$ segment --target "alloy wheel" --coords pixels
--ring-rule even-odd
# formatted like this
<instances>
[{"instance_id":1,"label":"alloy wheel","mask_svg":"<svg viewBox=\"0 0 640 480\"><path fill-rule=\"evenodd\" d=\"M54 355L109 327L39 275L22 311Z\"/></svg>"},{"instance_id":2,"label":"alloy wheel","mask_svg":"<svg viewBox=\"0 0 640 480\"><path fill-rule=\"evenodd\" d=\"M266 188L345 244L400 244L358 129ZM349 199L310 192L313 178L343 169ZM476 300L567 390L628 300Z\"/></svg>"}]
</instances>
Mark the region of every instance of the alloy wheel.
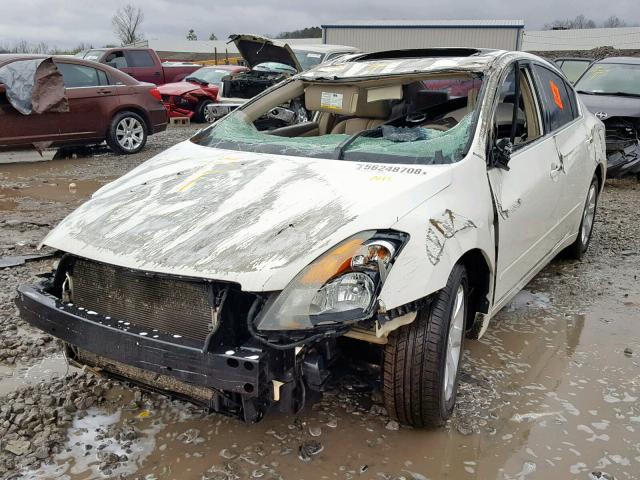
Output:
<instances>
[{"instance_id":1,"label":"alloy wheel","mask_svg":"<svg viewBox=\"0 0 640 480\"><path fill-rule=\"evenodd\" d=\"M581 239L582 245L586 245L588 242L590 237L594 222L596 206L597 196L596 185L592 184L589 190L588 196L583 215L582 227L581 232Z\"/></svg>"},{"instance_id":2,"label":"alloy wheel","mask_svg":"<svg viewBox=\"0 0 640 480\"><path fill-rule=\"evenodd\" d=\"M144 140L144 128L140 121L133 117L126 117L120 120L116 126L116 139L119 145L126 151L133 151L140 147Z\"/></svg>"},{"instance_id":3,"label":"alloy wheel","mask_svg":"<svg viewBox=\"0 0 640 480\"><path fill-rule=\"evenodd\" d=\"M451 315L449 332L447 342L445 366L444 381L444 387L445 399L448 403L454 392L455 383L460 361L464 326L465 298L465 293L464 286L460 285L456 293L454 304Z\"/></svg>"}]
</instances>

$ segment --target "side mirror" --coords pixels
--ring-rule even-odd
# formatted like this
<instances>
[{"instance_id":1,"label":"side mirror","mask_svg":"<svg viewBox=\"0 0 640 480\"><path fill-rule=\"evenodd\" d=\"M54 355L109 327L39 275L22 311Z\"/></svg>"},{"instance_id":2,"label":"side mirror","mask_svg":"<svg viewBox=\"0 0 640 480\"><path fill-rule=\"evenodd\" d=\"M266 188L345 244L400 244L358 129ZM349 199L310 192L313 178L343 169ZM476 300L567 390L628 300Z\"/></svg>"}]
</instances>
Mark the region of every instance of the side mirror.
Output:
<instances>
[{"instance_id":1,"label":"side mirror","mask_svg":"<svg viewBox=\"0 0 640 480\"><path fill-rule=\"evenodd\" d=\"M508 165L513 149L513 145L509 138L501 138L494 142L490 152L489 166L491 167L500 168L508 171L509 169Z\"/></svg>"}]
</instances>

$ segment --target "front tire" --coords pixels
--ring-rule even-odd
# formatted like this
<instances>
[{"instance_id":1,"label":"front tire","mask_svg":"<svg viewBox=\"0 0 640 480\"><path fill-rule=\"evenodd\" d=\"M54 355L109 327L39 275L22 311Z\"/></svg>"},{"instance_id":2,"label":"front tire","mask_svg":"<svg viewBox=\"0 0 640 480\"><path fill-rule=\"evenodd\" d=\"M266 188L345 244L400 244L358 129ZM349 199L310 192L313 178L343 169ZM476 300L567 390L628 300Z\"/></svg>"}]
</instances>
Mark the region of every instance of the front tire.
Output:
<instances>
[{"instance_id":1,"label":"front tire","mask_svg":"<svg viewBox=\"0 0 640 480\"><path fill-rule=\"evenodd\" d=\"M446 285L435 297L430 305L419 310L415 319L411 324L401 327L390 334L384 352L384 367L383 378L385 406L390 415L402 423L416 427L429 427L442 425L452 414L456 399L460 363L462 358L465 326L467 317L468 281L465 268L461 265L456 265L452 271Z\"/></svg>"},{"instance_id":2,"label":"front tire","mask_svg":"<svg viewBox=\"0 0 640 480\"><path fill-rule=\"evenodd\" d=\"M214 102L210 100L203 100L197 105L196 112L196 118L199 123L212 123L215 119L212 114L211 110L207 107L212 106Z\"/></svg>"},{"instance_id":3,"label":"front tire","mask_svg":"<svg viewBox=\"0 0 640 480\"><path fill-rule=\"evenodd\" d=\"M146 123L141 116L136 113L129 111L124 111L116 114L113 118L110 124L106 140L109 148L117 154L132 154L137 153L143 149L147 140L147 128Z\"/></svg>"},{"instance_id":4,"label":"front tire","mask_svg":"<svg viewBox=\"0 0 640 480\"><path fill-rule=\"evenodd\" d=\"M567 247L566 251L569 257L578 260L582 259L588 248L591 239L597 206L599 189L599 182L597 176L593 176L587 195L577 238L574 243Z\"/></svg>"}]
</instances>

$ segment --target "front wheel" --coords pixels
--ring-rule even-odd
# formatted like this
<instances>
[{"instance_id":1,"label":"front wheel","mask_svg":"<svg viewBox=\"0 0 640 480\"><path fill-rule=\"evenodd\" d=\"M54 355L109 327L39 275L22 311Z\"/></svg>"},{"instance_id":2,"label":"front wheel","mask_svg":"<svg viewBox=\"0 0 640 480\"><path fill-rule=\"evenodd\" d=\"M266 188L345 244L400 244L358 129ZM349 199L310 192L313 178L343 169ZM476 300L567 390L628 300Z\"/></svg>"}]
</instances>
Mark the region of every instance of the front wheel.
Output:
<instances>
[{"instance_id":1,"label":"front wheel","mask_svg":"<svg viewBox=\"0 0 640 480\"><path fill-rule=\"evenodd\" d=\"M203 123L211 123L216 120L210 107L214 102L210 100L202 100L198 105L196 109L196 118L198 122Z\"/></svg>"},{"instance_id":2,"label":"front wheel","mask_svg":"<svg viewBox=\"0 0 640 480\"><path fill-rule=\"evenodd\" d=\"M597 207L599 188L599 182L597 176L593 176L587 195L579 229L578 236L573 244L568 247L566 251L570 257L578 260L582 259L588 248L591 239L595 217Z\"/></svg>"},{"instance_id":3,"label":"front wheel","mask_svg":"<svg viewBox=\"0 0 640 480\"><path fill-rule=\"evenodd\" d=\"M460 364L462 359L465 324L467 315L468 281L465 268L461 265L455 265L446 285L435 297L429 306L419 310L413 323L402 327L391 333L385 347L383 380L385 405L390 415L402 423L417 427L441 426L451 415L455 404Z\"/></svg>"},{"instance_id":4,"label":"front wheel","mask_svg":"<svg viewBox=\"0 0 640 480\"><path fill-rule=\"evenodd\" d=\"M111 150L118 154L133 154L139 152L145 146L147 139L147 130L145 121L138 114L128 111L124 111L115 115L110 125L106 141Z\"/></svg>"}]
</instances>

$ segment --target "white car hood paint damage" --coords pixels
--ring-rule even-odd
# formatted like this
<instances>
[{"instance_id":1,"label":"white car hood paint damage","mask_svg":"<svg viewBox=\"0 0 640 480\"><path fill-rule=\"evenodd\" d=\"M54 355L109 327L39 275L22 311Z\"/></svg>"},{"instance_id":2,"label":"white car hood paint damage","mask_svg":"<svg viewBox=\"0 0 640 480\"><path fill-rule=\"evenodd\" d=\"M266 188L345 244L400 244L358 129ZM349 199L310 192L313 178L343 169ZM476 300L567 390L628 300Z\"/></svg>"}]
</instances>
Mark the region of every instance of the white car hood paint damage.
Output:
<instances>
[{"instance_id":1,"label":"white car hood paint damage","mask_svg":"<svg viewBox=\"0 0 640 480\"><path fill-rule=\"evenodd\" d=\"M269 291L282 289L298 272L319 255L343 239L363 230L388 228L409 211L451 183L451 167L446 165L426 166L399 165L396 173L369 169L372 164L232 151L199 146L188 141L177 145L141 165L124 176L98 190L89 200L60 223L44 240L44 244L79 256L125 267L163 273L238 282L246 291Z\"/></svg>"}]
</instances>

